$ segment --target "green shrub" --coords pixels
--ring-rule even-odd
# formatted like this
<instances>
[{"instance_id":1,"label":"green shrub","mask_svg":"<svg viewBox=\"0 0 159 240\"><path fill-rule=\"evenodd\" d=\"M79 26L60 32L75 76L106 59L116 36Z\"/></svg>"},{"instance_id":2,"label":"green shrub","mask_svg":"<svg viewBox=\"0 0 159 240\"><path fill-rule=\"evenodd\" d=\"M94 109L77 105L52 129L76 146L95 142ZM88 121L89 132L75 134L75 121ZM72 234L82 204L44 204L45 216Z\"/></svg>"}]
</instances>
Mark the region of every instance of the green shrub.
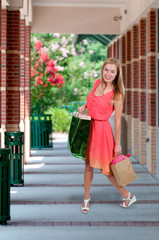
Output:
<instances>
[{"instance_id":1,"label":"green shrub","mask_svg":"<svg viewBox=\"0 0 159 240\"><path fill-rule=\"evenodd\" d=\"M71 117L72 118L70 114L67 110L63 109L55 108L51 108L44 113L46 114L50 114L52 115L52 119L53 131L56 132L68 132L69 130L70 125L71 121Z\"/></svg>"}]
</instances>

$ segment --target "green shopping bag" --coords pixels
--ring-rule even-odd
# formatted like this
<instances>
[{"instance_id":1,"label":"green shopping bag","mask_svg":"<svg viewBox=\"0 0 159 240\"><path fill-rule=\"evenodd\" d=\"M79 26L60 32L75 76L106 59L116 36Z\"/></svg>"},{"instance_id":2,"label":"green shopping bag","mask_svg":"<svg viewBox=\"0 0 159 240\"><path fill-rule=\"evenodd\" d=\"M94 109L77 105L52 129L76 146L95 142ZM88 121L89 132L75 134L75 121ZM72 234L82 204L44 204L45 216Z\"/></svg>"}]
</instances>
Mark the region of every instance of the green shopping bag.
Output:
<instances>
[{"instance_id":1,"label":"green shopping bag","mask_svg":"<svg viewBox=\"0 0 159 240\"><path fill-rule=\"evenodd\" d=\"M68 138L67 148L68 148L74 157L79 158L85 159L86 152L88 139L90 126L91 120L89 119L83 119L73 116L72 115L72 119L69 131Z\"/></svg>"}]
</instances>

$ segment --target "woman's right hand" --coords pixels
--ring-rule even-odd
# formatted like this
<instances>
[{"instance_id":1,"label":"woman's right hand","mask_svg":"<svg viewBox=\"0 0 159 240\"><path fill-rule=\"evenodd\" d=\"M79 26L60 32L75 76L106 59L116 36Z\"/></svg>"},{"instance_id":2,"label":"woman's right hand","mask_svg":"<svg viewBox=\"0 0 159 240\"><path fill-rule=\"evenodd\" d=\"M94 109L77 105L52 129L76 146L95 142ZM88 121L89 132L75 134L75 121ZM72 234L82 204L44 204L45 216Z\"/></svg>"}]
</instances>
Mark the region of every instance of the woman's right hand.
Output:
<instances>
[{"instance_id":1,"label":"woman's right hand","mask_svg":"<svg viewBox=\"0 0 159 240\"><path fill-rule=\"evenodd\" d=\"M86 108L86 104L82 105L82 106L78 108L78 112L83 113L84 112Z\"/></svg>"}]
</instances>

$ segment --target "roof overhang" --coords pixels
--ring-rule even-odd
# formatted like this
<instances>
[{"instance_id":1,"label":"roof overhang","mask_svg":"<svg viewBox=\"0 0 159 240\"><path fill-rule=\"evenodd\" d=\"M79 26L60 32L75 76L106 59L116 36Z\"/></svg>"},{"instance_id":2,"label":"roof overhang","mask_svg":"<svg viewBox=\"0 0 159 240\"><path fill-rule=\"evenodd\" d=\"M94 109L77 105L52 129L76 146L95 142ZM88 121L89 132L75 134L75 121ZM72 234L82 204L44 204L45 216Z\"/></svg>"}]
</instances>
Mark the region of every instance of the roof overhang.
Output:
<instances>
[{"instance_id":1,"label":"roof overhang","mask_svg":"<svg viewBox=\"0 0 159 240\"><path fill-rule=\"evenodd\" d=\"M101 43L106 46L107 45L118 35L112 34L77 34L75 38L74 45L78 44L80 42L88 37L92 36L90 37L92 37Z\"/></svg>"}]
</instances>

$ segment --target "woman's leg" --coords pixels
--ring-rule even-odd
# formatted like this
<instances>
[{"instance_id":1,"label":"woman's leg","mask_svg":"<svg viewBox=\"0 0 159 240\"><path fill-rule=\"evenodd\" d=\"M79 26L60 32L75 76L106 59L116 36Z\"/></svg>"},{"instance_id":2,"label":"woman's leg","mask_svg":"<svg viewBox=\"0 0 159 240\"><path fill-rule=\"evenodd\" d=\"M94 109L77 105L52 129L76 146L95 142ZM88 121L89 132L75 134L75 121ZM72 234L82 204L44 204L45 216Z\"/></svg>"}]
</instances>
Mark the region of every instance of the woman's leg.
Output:
<instances>
[{"instance_id":1,"label":"woman's leg","mask_svg":"<svg viewBox=\"0 0 159 240\"><path fill-rule=\"evenodd\" d=\"M90 165L86 163L85 165L84 178L84 182L85 194L84 199L89 199L90 197L90 189L93 178L93 169L94 168L90 167ZM82 206L83 208L84 206L84 201ZM89 203L88 202L87 207L89 207Z\"/></svg>"},{"instance_id":2,"label":"woman's leg","mask_svg":"<svg viewBox=\"0 0 159 240\"><path fill-rule=\"evenodd\" d=\"M129 192L124 188L126 187L120 186L119 186L114 176L113 175L109 176L107 174L107 177L109 180L120 193L121 194L123 198L127 198L129 194ZM129 201L130 200L125 200L126 207L127 205L128 207ZM130 194L130 198L132 198L132 194Z\"/></svg>"}]
</instances>

